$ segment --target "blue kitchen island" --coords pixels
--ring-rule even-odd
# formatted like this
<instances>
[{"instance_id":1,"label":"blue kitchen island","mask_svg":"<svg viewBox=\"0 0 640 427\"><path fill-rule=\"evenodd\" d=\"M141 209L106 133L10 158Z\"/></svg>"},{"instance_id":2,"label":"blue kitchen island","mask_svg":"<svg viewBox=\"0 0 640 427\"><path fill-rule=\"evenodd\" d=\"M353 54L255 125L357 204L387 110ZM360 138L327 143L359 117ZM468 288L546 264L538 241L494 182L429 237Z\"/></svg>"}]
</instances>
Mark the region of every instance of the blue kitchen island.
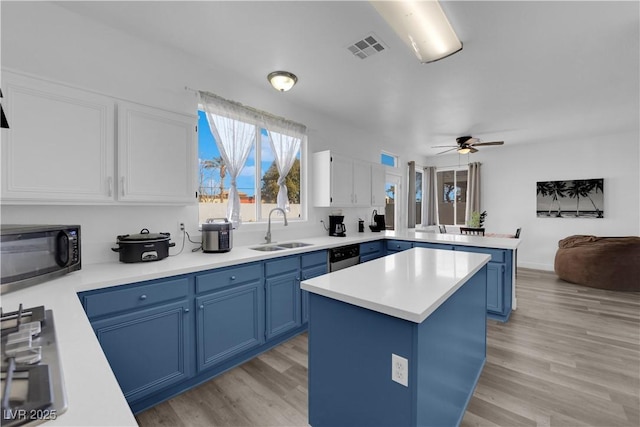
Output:
<instances>
[{"instance_id":1,"label":"blue kitchen island","mask_svg":"<svg viewBox=\"0 0 640 427\"><path fill-rule=\"evenodd\" d=\"M491 256L484 254L421 248L414 248L360 265L303 281L300 287L309 292L309 422L313 427L330 426L452 426L460 423L484 365L486 357L486 308L487 264Z\"/></svg>"}]
</instances>

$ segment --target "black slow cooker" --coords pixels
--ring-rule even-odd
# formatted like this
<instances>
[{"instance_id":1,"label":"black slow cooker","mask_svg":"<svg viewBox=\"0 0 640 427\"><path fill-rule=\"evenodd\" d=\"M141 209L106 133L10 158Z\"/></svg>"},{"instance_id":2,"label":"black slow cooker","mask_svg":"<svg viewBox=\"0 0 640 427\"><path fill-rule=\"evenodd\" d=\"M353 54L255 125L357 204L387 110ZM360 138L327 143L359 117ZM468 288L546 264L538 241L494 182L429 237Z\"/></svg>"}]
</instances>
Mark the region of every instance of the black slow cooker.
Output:
<instances>
[{"instance_id":1,"label":"black slow cooker","mask_svg":"<svg viewBox=\"0 0 640 427\"><path fill-rule=\"evenodd\" d=\"M167 258L169 247L174 247L176 243L170 243L170 233L151 233L145 228L138 234L117 235L118 248L111 248L115 252L119 252L119 258L120 262L129 263L155 261Z\"/></svg>"}]
</instances>

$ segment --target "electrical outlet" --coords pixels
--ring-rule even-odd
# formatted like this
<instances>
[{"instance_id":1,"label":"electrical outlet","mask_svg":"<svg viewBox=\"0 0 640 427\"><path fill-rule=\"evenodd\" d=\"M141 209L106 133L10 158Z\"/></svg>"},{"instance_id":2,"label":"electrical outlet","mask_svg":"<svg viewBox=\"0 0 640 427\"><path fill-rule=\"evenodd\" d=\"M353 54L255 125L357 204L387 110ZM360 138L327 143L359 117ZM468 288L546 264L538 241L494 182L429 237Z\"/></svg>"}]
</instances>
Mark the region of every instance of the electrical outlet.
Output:
<instances>
[{"instance_id":1,"label":"electrical outlet","mask_svg":"<svg viewBox=\"0 0 640 427\"><path fill-rule=\"evenodd\" d=\"M408 359L402 357L392 353L392 368L391 379L396 382L408 388Z\"/></svg>"},{"instance_id":2,"label":"electrical outlet","mask_svg":"<svg viewBox=\"0 0 640 427\"><path fill-rule=\"evenodd\" d=\"M185 226L184 222L179 221L178 223L178 227L179 231L183 232L184 230L185 232Z\"/></svg>"}]
</instances>

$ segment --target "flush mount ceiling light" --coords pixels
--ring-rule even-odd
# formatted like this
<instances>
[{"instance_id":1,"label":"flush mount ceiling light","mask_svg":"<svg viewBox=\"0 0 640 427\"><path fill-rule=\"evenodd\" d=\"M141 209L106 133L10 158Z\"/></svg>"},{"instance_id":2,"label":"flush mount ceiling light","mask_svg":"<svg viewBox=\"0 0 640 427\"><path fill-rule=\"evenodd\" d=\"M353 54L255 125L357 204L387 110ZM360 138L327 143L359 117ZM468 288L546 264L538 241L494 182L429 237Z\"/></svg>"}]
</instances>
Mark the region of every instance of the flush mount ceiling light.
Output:
<instances>
[{"instance_id":1,"label":"flush mount ceiling light","mask_svg":"<svg viewBox=\"0 0 640 427\"><path fill-rule=\"evenodd\" d=\"M437 0L419 1L370 1L377 11L401 38L414 52L422 64L439 60L462 50L462 45Z\"/></svg>"},{"instance_id":2,"label":"flush mount ceiling light","mask_svg":"<svg viewBox=\"0 0 640 427\"><path fill-rule=\"evenodd\" d=\"M267 79L275 89L282 92L290 90L296 83L298 79L295 75L289 72L283 71L275 71L268 74Z\"/></svg>"}]
</instances>

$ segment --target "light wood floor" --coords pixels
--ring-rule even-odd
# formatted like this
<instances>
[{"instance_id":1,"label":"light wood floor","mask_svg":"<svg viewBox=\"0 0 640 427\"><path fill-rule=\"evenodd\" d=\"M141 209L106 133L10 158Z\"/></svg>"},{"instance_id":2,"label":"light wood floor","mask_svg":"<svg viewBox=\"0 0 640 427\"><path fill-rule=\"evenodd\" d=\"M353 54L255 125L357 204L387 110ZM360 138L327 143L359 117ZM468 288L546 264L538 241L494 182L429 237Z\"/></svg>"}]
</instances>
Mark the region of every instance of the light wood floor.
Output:
<instances>
[{"instance_id":1,"label":"light wood floor","mask_svg":"<svg viewBox=\"0 0 640 427\"><path fill-rule=\"evenodd\" d=\"M483 425L488 426L640 426L640 293L617 292L586 288L561 281L552 273L520 269L518 275L518 307L507 324L488 321L487 361L461 426ZM307 338L304 334L201 386L137 415L140 426L307 426Z\"/></svg>"}]
</instances>

